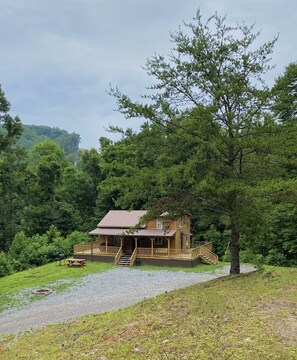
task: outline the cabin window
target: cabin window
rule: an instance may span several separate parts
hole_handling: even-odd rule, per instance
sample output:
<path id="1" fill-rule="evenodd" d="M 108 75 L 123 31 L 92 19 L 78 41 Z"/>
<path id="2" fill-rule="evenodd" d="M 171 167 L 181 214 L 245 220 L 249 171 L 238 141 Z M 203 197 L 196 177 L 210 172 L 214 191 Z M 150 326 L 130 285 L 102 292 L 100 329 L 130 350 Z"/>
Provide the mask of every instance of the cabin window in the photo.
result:
<path id="1" fill-rule="evenodd" d="M 159 237 L 155 237 L 157 238 L 154 238 L 154 245 L 158 245 L 157 246 L 163 245 L 163 238 Z"/>
<path id="2" fill-rule="evenodd" d="M 109 245 L 112 246 L 120 247 L 121 245 L 121 239 L 117 236 L 113 236 L 111 241 L 110 241 Z"/>
<path id="3" fill-rule="evenodd" d="M 158 229 L 162 230 L 163 228 L 163 219 L 162 218 L 158 218 L 157 221 L 157 229 Z"/>

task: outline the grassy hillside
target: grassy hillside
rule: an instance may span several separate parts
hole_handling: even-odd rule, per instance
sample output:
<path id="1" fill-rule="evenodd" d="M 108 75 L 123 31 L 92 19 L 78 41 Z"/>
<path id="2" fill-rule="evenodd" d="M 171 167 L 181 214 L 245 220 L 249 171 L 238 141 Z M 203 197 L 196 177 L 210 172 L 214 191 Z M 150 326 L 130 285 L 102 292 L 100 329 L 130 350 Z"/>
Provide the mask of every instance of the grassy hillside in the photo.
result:
<path id="1" fill-rule="evenodd" d="M 49 327 L 15 336 L 3 336 L 0 348 L 0 358 L 7 359 L 116 359 L 242 359 L 277 359 L 282 360 L 297 359 L 297 269 L 281 268 L 271 268 L 263 273 L 259 272 L 250 274 L 224 278 L 161 295 L 125 309 L 99 315 L 92 315 L 67 323 Z"/>

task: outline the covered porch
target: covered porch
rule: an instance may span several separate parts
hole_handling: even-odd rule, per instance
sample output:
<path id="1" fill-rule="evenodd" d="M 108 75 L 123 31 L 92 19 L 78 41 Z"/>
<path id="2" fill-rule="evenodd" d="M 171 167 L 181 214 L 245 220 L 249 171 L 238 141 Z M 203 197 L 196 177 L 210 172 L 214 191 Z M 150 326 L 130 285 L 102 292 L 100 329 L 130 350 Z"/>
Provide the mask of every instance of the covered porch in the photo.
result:
<path id="1" fill-rule="evenodd" d="M 194 261 L 200 258 L 203 261 L 211 264 L 215 264 L 218 262 L 218 258 L 216 254 L 212 253 L 212 244 L 209 242 L 194 248 L 174 248 L 174 236 L 164 236 L 161 242 L 160 237 L 152 236 L 147 238 L 143 237 L 138 237 L 134 235 L 120 237 L 100 236 L 100 240 L 93 241 L 89 243 L 74 245 L 74 256 L 88 256 L 91 260 L 96 261 L 96 258 L 106 259 L 108 261 L 118 264 L 119 261 L 123 254 L 129 254 L 130 258 L 130 266 L 133 266 L 136 260 L 142 260 L 157 259 L 161 260 Z"/>

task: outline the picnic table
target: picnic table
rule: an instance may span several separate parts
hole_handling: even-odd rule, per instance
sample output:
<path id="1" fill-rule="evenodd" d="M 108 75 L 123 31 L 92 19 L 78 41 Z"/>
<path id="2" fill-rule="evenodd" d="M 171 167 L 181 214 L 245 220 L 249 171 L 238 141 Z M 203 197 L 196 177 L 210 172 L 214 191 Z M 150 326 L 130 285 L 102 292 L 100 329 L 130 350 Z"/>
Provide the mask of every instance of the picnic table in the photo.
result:
<path id="1" fill-rule="evenodd" d="M 68 259 L 67 262 L 67 266 L 84 266 L 86 262 L 86 260 L 81 258 L 82 259 L 72 258 L 70 259 Z"/>

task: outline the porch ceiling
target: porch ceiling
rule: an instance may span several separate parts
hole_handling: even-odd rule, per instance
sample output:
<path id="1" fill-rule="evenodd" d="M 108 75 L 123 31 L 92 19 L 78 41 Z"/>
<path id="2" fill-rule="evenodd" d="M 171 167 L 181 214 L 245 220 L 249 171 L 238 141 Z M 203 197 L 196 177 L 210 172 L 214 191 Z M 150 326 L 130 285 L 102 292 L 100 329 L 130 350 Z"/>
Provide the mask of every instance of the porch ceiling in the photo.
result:
<path id="1" fill-rule="evenodd" d="M 94 235 L 94 236 L 98 235 L 123 236 L 127 236 L 136 237 L 134 236 L 143 237 L 171 237 L 175 235 L 176 231 L 177 230 L 171 230 L 164 232 L 164 230 L 152 229 L 141 229 L 130 232 L 129 230 L 125 229 L 103 228 L 97 228 L 88 233 L 90 234 L 88 235 Z"/>

